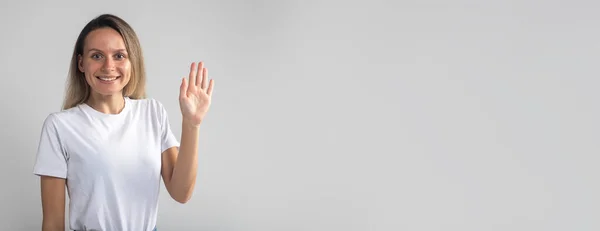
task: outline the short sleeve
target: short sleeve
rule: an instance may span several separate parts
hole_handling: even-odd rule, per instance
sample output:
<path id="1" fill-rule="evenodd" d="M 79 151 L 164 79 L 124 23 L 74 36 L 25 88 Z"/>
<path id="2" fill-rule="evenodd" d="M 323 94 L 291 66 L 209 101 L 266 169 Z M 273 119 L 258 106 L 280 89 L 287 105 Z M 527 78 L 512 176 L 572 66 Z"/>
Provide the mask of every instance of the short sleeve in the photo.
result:
<path id="1" fill-rule="evenodd" d="M 163 106 L 162 104 L 158 103 L 160 111 L 161 133 L 161 153 L 172 147 L 179 147 L 180 145 L 179 141 L 177 139 L 173 133 L 171 127 L 167 111 L 166 110 Z"/>
<path id="2" fill-rule="evenodd" d="M 33 173 L 36 175 L 40 175 L 51 176 L 61 178 L 67 178 L 67 156 L 59 135 L 57 128 L 56 117 L 51 113 L 45 120 L 43 124 L 34 165 Z"/>

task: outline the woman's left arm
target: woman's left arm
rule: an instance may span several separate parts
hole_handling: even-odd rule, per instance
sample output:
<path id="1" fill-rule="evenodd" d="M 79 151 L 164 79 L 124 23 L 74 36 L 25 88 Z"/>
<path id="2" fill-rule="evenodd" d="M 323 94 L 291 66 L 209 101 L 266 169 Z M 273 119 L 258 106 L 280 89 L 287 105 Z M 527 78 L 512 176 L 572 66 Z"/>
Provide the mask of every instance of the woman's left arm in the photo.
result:
<path id="1" fill-rule="evenodd" d="M 172 198 L 180 203 L 186 203 L 191 198 L 196 181 L 198 162 L 198 153 L 200 126 L 204 117 L 210 108 L 212 93 L 214 86 L 214 80 L 208 80 L 208 74 L 203 62 L 197 64 L 193 62 L 190 68 L 189 81 L 183 78 L 181 83 L 179 100 L 182 116 L 182 129 L 180 147 L 173 147 L 165 150 L 162 156 L 162 176 L 167 190 Z"/>

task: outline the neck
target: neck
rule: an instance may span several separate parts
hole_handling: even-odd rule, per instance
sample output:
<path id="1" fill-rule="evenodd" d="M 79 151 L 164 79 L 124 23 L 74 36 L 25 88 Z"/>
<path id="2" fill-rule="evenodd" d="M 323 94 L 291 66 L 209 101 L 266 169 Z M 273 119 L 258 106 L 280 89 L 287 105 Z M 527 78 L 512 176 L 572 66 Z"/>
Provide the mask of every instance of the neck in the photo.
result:
<path id="1" fill-rule="evenodd" d="M 119 114 L 123 109 L 125 105 L 125 98 L 121 95 L 112 95 L 106 96 L 94 94 L 91 94 L 89 98 L 86 103 L 91 107 L 100 112 L 107 114 Z"/>

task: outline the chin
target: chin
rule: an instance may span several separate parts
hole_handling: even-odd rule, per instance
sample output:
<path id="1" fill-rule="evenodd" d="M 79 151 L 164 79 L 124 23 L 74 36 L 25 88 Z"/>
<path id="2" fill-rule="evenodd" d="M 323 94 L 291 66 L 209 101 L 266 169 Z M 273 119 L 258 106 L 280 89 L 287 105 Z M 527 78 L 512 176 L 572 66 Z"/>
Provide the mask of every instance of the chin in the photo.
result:
<path id="1" fill-rule="evenodd" d="M 123 78 L 122 76 L 95 76 L 93 80 L 92 89 L 93 87 L 94 91 L 102 95 L 108 96 L 111 95 L 121 94 L 122 93 L 124 86 L 125 88 L 127 78 Z"/>

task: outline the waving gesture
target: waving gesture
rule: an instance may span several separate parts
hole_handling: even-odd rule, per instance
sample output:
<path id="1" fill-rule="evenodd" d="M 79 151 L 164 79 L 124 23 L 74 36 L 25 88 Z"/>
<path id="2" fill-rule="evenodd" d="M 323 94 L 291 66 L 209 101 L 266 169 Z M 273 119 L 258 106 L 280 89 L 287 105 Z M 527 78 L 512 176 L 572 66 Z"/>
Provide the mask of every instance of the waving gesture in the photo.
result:
<path id="1" fill-rule="evenodd" d="M 211 102 L 212 93 L 214 85 L 214 80 L 208 80 L 208 74 L 203 62 L 198 63 L 192 63 L 190 68 L 189 81 L 183 78 L 180 88 L 180 94 L 179 99 L 183 122 L 193 126 L 199 126 L 209 109 Z"/>

